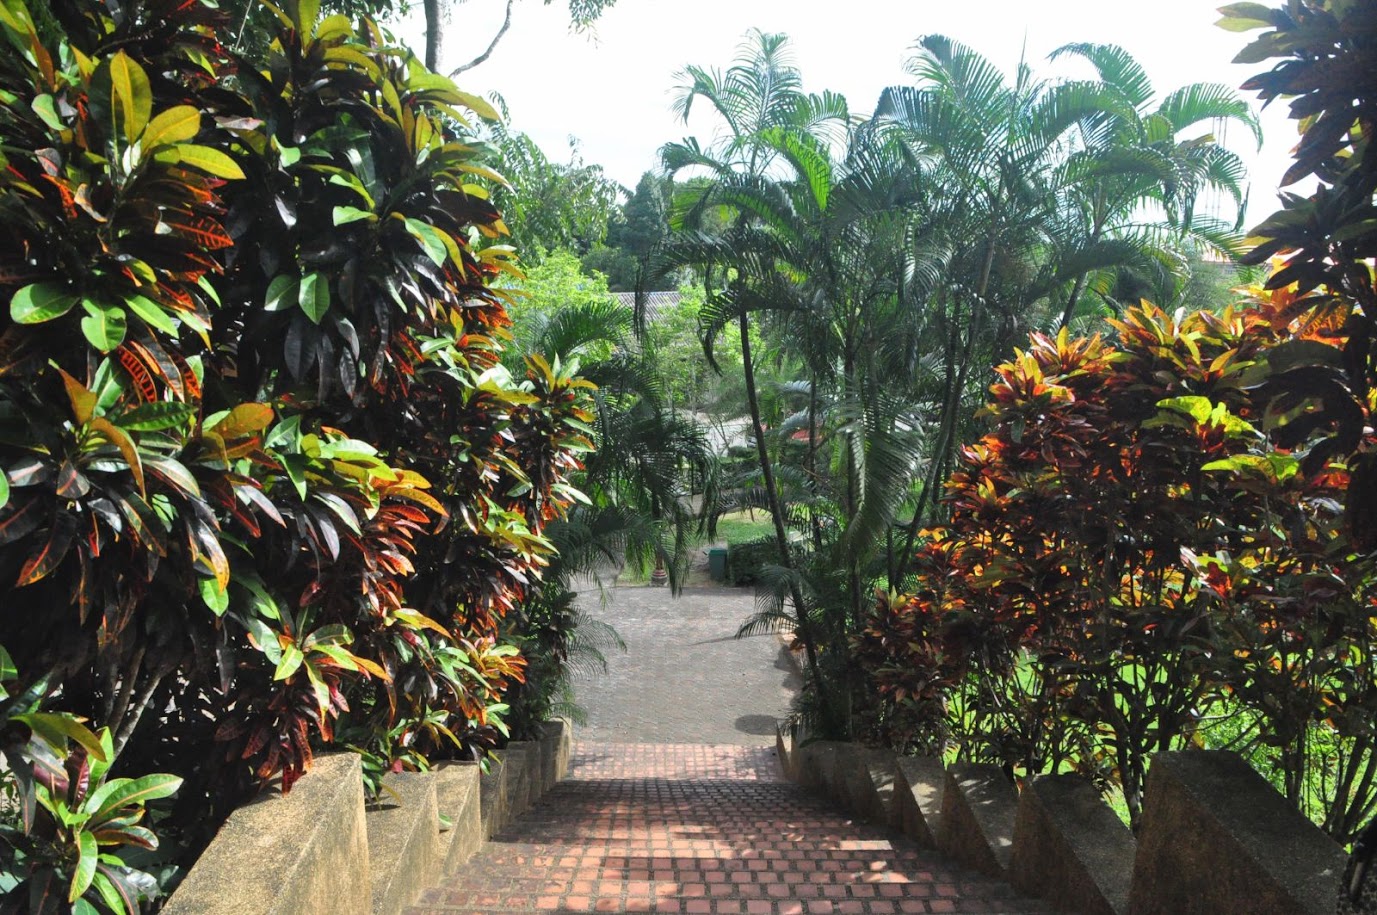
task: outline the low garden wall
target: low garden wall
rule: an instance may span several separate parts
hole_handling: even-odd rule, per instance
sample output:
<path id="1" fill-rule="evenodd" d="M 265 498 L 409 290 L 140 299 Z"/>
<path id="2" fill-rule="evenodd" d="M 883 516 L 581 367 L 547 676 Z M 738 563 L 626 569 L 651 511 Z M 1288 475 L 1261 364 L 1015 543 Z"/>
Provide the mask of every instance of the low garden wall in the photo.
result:
<path id="1" fill-rule="evenodd" d="M 378 802 L 366 806 L 359 757 L 345 752 L 321 757 L 287 796 L 274 791 L 233 813 L 163 910 L 166 915 L 399 915 L 426 888 L 467 861 L 487 837 L 530 806 L 567 774 L 571 753 L 571 733 L 567 721 L 547 722 L 539 740 L 511 744 L 486 774 L 474 763 L 444 763 L 429 772 L 388 775 Z"/>
<path id="2" fill-rule="evenodd" d="M 1030 779 L 1020 792 L 998 767 L 975 765 L 944 766 L 936 759 L 900 757 L 847 743 L 803 740 L 780 731 L 777 745 L 784 772 L 793 781 L 816 788 L 860 817 L 904 833 L 922 846 L 937 848 L 966 866 L 1008 881 L 1023 894 L 1048 901 L 1056 911 L 1108 915 L 1331 915 L 1346 860 L 1342 849 L 1304 817 L 1236 754 L 1218 750 L 1157 754 L 1150 771 L 1141 826 L 1136 839 L 1088 781 L 1069 774 Z"/>

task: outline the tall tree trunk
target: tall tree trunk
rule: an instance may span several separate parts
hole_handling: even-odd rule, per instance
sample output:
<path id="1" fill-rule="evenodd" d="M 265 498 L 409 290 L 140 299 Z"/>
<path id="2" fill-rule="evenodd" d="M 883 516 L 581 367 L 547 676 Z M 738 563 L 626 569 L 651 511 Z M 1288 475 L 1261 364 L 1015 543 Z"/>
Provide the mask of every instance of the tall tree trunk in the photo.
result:
<path id="1" fill-rule="evenodd" d="M 441 0 L 424 0 L 424 14 L 426 26 L 425 59 L 425 66 L 432 71 L 438 71 L 439 59 L 439 51 L 442 37 Z"/>
<path id="2" fill-rule="evenodd" d="M 1081 274 L 1075 281 L 1062 317 L 1060 327 L 1065 329 L 1073 317 L 1080 296 L 1084 288 L 1085 282 L 1085 274 Z"/>
<path id="3" fill-rule="evenodd" d="M 1060 328 L 1066 328 L 1073 317 L 1077 304 L 1086 284 L 1086 274 L 1082 273 L 1075 281 L 1063 313 Z M 1092 245 L 1099 242 L 1102 232 L 1102 227 L 1097 221 L 1092 230 L 1090 241 Z"/>
<path id="4" fill-rule="evenodd" d="M 783 509 L 776 486 L 772 463 L 767 447 L 759 403 L 750 341 L 748 313 L 743 310 L 738 317 L 744 378 L 749 411 L 766 495 L 775 530 L 781 565 L 791 572 L 795 570 L 783 518 Z M 800 588 L 795 582 L 790 582 L 791 597 L 794 603 L 799 636 L 803 642 L 808 663 L 818 695 L 827 705 L 827 698 L 817 661 L 817 645 Z"/>
<path id="5" fill-rule="evenodd" d="M 816 497 L 821 491 L 821 479 L 817 464 L 818 456 L 817 432 L 818 428 L 818 376 L 815 369 L 810 374 L 809 408 L 808 415 L 808 446 L 807 465 L 812 495 Z M 817 512 L 810 512 L 810 525 L 815 551 L 821 551 L 823 540 L 821 521 Z"/>

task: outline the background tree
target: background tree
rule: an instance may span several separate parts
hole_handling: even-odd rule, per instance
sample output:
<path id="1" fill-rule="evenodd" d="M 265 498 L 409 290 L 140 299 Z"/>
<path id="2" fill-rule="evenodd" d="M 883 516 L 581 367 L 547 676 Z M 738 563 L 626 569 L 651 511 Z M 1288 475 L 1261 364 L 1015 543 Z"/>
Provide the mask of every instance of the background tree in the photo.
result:
<path id="1" fill-rule="evenodd" d="M 1077 148 L 1063 165 L 1072 235 L 1081 246 L 1091 246 L 1108 237 L 1136 247 L 1140 265 L 1169 280 L 1184 279 L 1187 256 L 1198 262 L 1203 255 L 1230 262 L 1241 251 L 1240 240 L 1224 215 L 1198 212 L 1201 197 L 1227 197 L 1241 218 L 1247 178 L 1243 161 L 1214 137 L 1232 122 L 1249 129 L 1260 146 L 1261 128 L 1249 106 L 1226 86 L 1197 83 L 1177 89 L 1158 101 L 1146 72 L 1127 52 L 1115 45 L 1076 43 L 1060 47 L 1051 57 L 1077 57 L 1092 64 L 1099 80 L 1085 87 L 1101 96 L 1097 111 L 1079 124 Z M 1078 275 L 1066 296 L 1061 325 L 1069 324 L 1088 286 L 1106 294 L 1115 272 L 1102 270 Z M 1176 297 L 1159 289 L 1152 299 L 1166 304 Z"/>
<path id="2" fill-rule="evenodd" d="M 588 435 L 594 446 L 574 484 L 580 491 L 579 504 L 545 528 L 556 554 L 512 623 L 514 632 L 536 669 L 512 694 L 515 729 L 529 731 L 558 709 L 578 715 L 568 678 L 574 670 L 604 667 L 601 652 L 621 645 L 613 630 L 591 618 L 580 606 L 578 589 L 595 590 L 629 564 L 641 571 L 652 565 L 666 569 L 671 589 L 677 592 L 687 568 L 690 545 L 715 501 L 717 460 L 700 425 L 691 416 L 675 410 L 666 395 L 662 366 L 653 347 L 644 346 L 633 333 L 633 312 L 610 295 L 600 275 L 584 276 L 574 255 L 559 251 L 532 270 L 525 284 L 526 295 L 514 307 L 513 346 L 507 357 L 515 366 L 524 356 L 574 366 L 593 388 L 593 415 L 570 424 Z M 700 507 L 693 506 L 691 483 L 698 482 Z"/>
<path id="3" fill-rule="evenodd" d="M 584 256 L 584 267 L 602 272 L 608 277 L 609 288 L 615 291 L 636 291 L 648 279 L 652 255 L 657 252 L 669 232 L 669 215 L 673 192 L 672 181 L 649 171 L 643 173 L 634 191 L 609 222 L 605 245 L 596 246 Z"/>
<path id="4" fill-rule="evenodd" d="M 770 144 L 772 132 L 798 136 L 844 126 L 847 116 L 844 100 L 834 96 L 808 96 L 801 91 L 801 78 L 788 57 L 786 36 L 749 32 L 732 67 L 725 72 L 687 66 L 674 109 L 685 121 L 699 98 L 711 106 L 730 131 L 706 149 L 694 138 L 666 145 L 660 153 L 671 176 L 684 168 L 702 169 L 708 180 L 694 188 L 681 224 L 691 232 L 702 231 L 702 219 L 719 190 L 761 182 L 777 156 L 780 143 Z M 734 324 L 741 351 L 743 377 L 764 502 L 774 524 L 780 567 L 808 660 L 808 672 L 818 698 L 826 704 L 831 693 L 819 678 L 818 640 L 810 624 L 805 599 L 789 544 L 785 509 L 776 480 L 775 463 L 765 435 L 751 343 L 751 314 L 771 304 L 768 298 L 754 295 L 747 284 L 766 278 L 772 268 L 767 259 L 750 264 L 749 257 L 723 258 L 733 247 L 731 238 L 689 236 L 686 244 L 668 252 L 660 267 L 699 266 L 715 317 L 703 323 L 704 347 L 710 363 L 713 358 L 712 341 L 727 324 Z M 727 233 L 757 234 L 748 211 L 735 216 Z"/>
<path id="5" fill-rule="evenodd" d="M 425 32 L 425 46 L 421 57 L 427 68 L 440 72 L 446 20 L 451 14 L 451 0 L 284 0 L 277 5 L 291 17 L 296 17 L 298 4 L 305 4 L 307 19 L 319 12 L 344 14 L 352 19 L 363 16 L 386 21 L 405 15 L 418 6 L 422 10 Z M 259 0 L 226 0 L 220 5 L 228 12 L 233 46 L 236 50 L 262 51 L 271 39 L 274 13 Z M 480 53 L 449 71 L 451 78 L 480 65 L 490 57 L 511 27 L 517 0 L 500 0 L 506 4 L 503 21 Z M 591 28 L 605 10 L 613 6 L 616 0 L 567 0 L 571 28 L 580 31 Z M 544 5 L 549 5 L 555 0 L 544 0 Z"/>
<path id="6" fill-rule="evenodd" d="M 502 175 L 508 183 L 495 191 L 494 202 L 501 208 L 513 241 L 519 246 L 528 262 L 538 262 L 545 254 L 565 249 L 579 256 L 586 255 L 604 241 L 625 193 L 623 188 L 604 174 L 600 166 L 584 163 L 575 140 L 570 139 L 570 157 L 567 163 L 553 162 L 528 134 L 511 131 L 500 122 L 491 129 L 500 152 Z"/>

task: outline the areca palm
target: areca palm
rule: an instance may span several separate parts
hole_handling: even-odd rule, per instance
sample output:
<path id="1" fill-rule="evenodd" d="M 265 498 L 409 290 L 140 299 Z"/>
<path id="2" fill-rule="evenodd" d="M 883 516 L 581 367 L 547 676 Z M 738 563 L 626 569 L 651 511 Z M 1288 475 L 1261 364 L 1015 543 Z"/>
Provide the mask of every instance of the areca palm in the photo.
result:
<path id="1" fill-rule="evenodd" d="M 1039 323 L 1049 293 L 1076 272 L 1122 260 L 1123 247 L 1098 240 L 1067 250 L 1059 234 L 1063 203 L 1060 168 L 1073 144 L 1072 129 L 1102 114 L 1103 95 L 1087 84 L 1057 84 L 1037 80 L 1024 64 L 1011 84 L 992 63 L 974 51 L 941 35 L 921 38 L 906 68 L 918 84 L 885 89 L 874 116 L 875 130 L 906 150 L 915 171 L 916 190 L 909 205 L 914 262 L 928 267 L 916 276 L 911 298 L 924 319 L 924 346 L 941 354 L 941 387 L 931 418 L 928 468 L 894 573 L 901 580 L 917 534 L 966 422 L 972 417 L 972 369 L 987 364 L 1030 327 Z"/>
<path id="2" fill-rule="evenodd" d="M 871 585 L 902 586 L 914 542 L 979 404 L 980 374 L 1029 330 L 1052 323 L 1095 275 L 1150 264 L 1149 232 L 1129 233 L 1127 216 L 1101 220 L 1100 231 L 1085 231 L 1085 201 L 1095 199 L 1089 176 L 1133 175 L 1133 186 L 1104 185 L 1131 200 L 1158 200 L 1178 226 L 1193 226 L 1190 201 L 1207 185 L 1227 187 L 1233 166 L 1217 152 L 1182 144 L 1169 182 L 1163 168 L 1128 167 L 1150 155 L 1102 151 L 1090 141 L 1127 147 L 1131 104 L 1107 80 L 1062 83 L 1037 80 L 1026 65 L 1011 80 L 978 53 L 939 35 L 920 39 L 908 67 L 916 85 L 887 89 L 872 120 L 857 124 L 831 96 L 803 96 L 781 38 L 755 33 L 743 56 L 725 73 L 690 67 L 678 110 L 685 115 L 702 99 L 711 104 L 727 130 L 712 144 L 684 141 L 662 150 L 670 169 L 703 168 L 711 177 L 686 197 L 664 262 L 695 265 L 707 276 L 710 293 L 701 328 L 710 359 L 715 337 L 733 325 L 739 333 L 759 467 L 757 491 L 774 520 L 780 564 L 769 575 L 774 597 L 754 622 L 794 624 L 806 649 L 813 686 L 830 730 L 846 729 L 845 643 L 859 624 Z M 794 411 L 768 433 L 762 421 L 752 353 L 752 325 L 800 371 L 785 387 Z M 1159 121 L 1210 108 L 1208 93 L 1182 91 L 1163 101 Z M 802 440 L 801 455 L 794 463 L 780 460 L 790 441 Z M 895 518 L 908 509 L 913 514 L 895 543 Z M 791 547 L 788 525 L 803 536 Z"/>
<path id="3" fill-rule="evenodd" d="M 1174 271 L 1192 246 L 1209 245 L 1224 251 L 1232 241 L 1220 225 L 1196 213 L 1196 202 L 1206 190 L 1217 190 L 1241 203 L 1243 170 L 1237 157 L 1207 136 L 1190 138 L 1182 133 L 1206 120 L 1229 119 L 1257 129 L 1248 106 L 1224 88 L 1195 83 L 1156 101 L 1144 72 L 1128 54 L 1110 45 L 1068 45 L 1056 53 L 1084 57 L 1096 67 L 1099 79 L 1064 82 L 1040 81 L 1022 64 L 1011 83 L 996 66 L 972 50 L 940 35 L 921 38 L 907 67 L 917 84 L 886 89 L 876 110 L 874 127 L 907 147 L 919 177 L 912 207 L 914 245 L 943 257 L 914 259 L 929 266 L 929 283 L 914 292 L 928 318 L 927 348 L 942 354 L 943 396 L 932 430 L 929 465 L 896 571 L 901 579 L 907 557 L 978 397 L 971 370 L 991 363 L 1033 327 L 1071 318 L 1088 287 L 1108 292 L 1116 274 Z"/>
<path id="4" fill-rule="evenodd" d="M 765 574 L 767 605 L 744 629 L 781 623 L 796 630 L 808 654 L 810 678 L 824 729 L 846 730 L 846 642 L 865 612 L 871 583 L 885 577 L 890 551 L 880 548 L 898 509 L 907 500 L 921 456 L 920 413 L 911 394 L 924 380 L 916 345 L 921 320 L 905 293 L 917 271 L 905 242 L 912 174 L 900 148 L 874 132 L 861 129 L 820 97 L 778 106 L 795 121 L 756 117 L 763 126 L 748 137 L 733 135 L 720 145 L 713 181 L 700 191 L 684 223 L 692 227 L 692 216 L 722 207 L 735 215 L 719 233 L 680 233 L 669 246 L 668 262 L 714 267 L 731 279 L 716 285 L 703 312 L 702 334 L 710 352 L 717 334 L 735 324 L 750 359 L 749 321 L 754 318 L 766 332 L 765 340 L 784 340 L 801 374 L 787 385 L 796 409 L 772 430 L 763 428 L 749 364 L 747 378 L 759 464 L 759 492 L 775 523 L 780 563 Z M 701 145 L 689 142 L 666 149 L 670 164 L 702 162 Z M 737 79 L 739 85 L 782 87 L 797 81 L 778 75 Z M 775 460 L 786 446 L 802 438 L 804 452 L 793 464 Z M 814 117 L 821 107 L 832 112 L 831 122 Z M 788 526 L 804 536 L 791 547 Z M 690 91 L 702 91 L 702 70 Z M 739 126 L 743 119 L 724 115 L 724 121 Z"/>
<path id="5" fill-rule="evenodd" d="M 1233 123 L 1248 129 L 1259 144 L 1261 140 L 1260 124 L 1250 106 L 1231 89 L 1218 84 L 1192 83 L 1158 98 L 1144 69 L 1125 51 L 1116 45 L 1075 43 L 1058 48 L 1051 56 L 1080 58 L 1094 66 L 1098 79 L 1086 86 L 1101 95 L 1103 112 L 1081 123 L 1080 144 L 1063 165 L 1062 181 L 1067 189 L 1068 212 L 1079 235 L 1091 244 L 1110 237 L 1137 246 L 1145 258 L 1171 263 L 1173 251 L 1188 246 L 1230 259 L 1237 251 L 1239 240 L 1226 220 L 1197 211 L 1202 195 L 1212 192 L 1230 199 L 1240 217 L 1246 191 L 1246 169 L 1240 157 L 1216 140 L 1215 131 Z M 1070 323 L 1091 275 L 1082 273 L 1067 296 L 1061 323 Z"/>
<path id="6" fill-rule="evenodd" d="M 772 131 L 821 137 L 849 119 L 841 97 L 807 95 L 802 91 L 800 75 L 789 59 L 786 36 L 750 31 L 733 64 L 726 72 L 692 66 L 684 70 L 674 110 L 686 121 L 698 101 L 708 104 L 721 121 L 726 131 L 707 146 L 694 139 L 668 144 L 660 150 L 663 162 L 672 174 L 689 168 L 707 172 L 711 179 L 680 204 L 688 211 L 680 214 L 680 227 L 694 229 L 709 205 L 723 189 L 762 181 L 777 159 L 779 145 L 770 141 Z M 742 245 L 747 238 L 759 239 L 750 212 L 738 211 L 724 238 L 705 244 L 700 257 L 682 252 L 665 262 L 696 263 L 702 270 L 711 299 L 720 313 L 733 319 L 741 344 L 743 378 L 767 508 L 773 519 L 781 566 L 789 580 L 788 590 L 795 609 L 805 607 L 805 596 L 796 576 L 784 522 L 785 515 L 762 422 L 751 330 L 751 313 L 782 304 L 749 291 L 748 279 L 769 273 L 769 258 Z M 810 673 L 817 675 L 817 641 L 805 613 L 798 612 L 799 632 L 808 656 Z M 711 335 L 704 342 L 711 360 Z"/>
<path id="7" fill-rule="evenodd" d="M 575 303 L 553 312 L 535 313 L 516 327 L 514 352 L 565 362 L 581 360 L 580 375 L 595 386 L 593 420 L 585 429 L 596 444 L 575 481 L 583 496 L 564 517 L 550 522 L 544 532 L 555 548 L 539 588 L 522 607 L 516 624 L 527 641 L 527 653 L 538 668 L 512 700 L 517 724 L 545 721 L 553 703 L 567 695 L 570 673 L 603 663 L 602 650 L 622 644 L 611 629 L 584 614 L 576 604 L 575 579 L 596 576 L 601 568 L 628 560 L 642 566 L 653 562 L 668 567 L 671 587 L 678 590 L 697 518 L 691 507 L 688 479 L 703 480 L 705 504 L 713 502 L 717 463 L 701 426 L 669 408 L 657 373 L 633 338 L 633 314 L 610 297 Z M 568 704 L 552 711 L 577 712 Z"/>

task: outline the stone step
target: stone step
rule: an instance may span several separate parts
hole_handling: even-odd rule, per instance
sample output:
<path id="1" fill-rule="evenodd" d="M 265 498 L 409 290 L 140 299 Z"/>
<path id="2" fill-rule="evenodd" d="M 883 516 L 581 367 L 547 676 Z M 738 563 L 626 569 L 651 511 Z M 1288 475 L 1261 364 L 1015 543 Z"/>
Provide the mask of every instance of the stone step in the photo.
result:
<path id="1" fill-rule="evenodd" d="M 389 774 L 382 780 L 383 790 L 367 815 L 368 860 L 371 873 L 373 915 L 396 915 L 415 898 L 420 888 L 439 878 L 444 858 L 441 851 L 436 779 L 428 773 L 403 772 Z"/>
<path id="2" fill-rule="evenodd" d="M 658 912 L 751 915 L 904 915 L 911 912 L 1040 913 L 1050 909 L 1022 898 L 1006 883 L 956 866 L 935 851 L 922 849 L 899 833 L 843 813 L 798 786 L 761 777 L 765 763 L 753 764 L 756 748 L 686 750 L 682 765 L 667 758 L 676 752 L 663 747 L 614 749 L 590 749 L 588 761 L 524 815 L 502 826 L 469 863 L 444 879 L 408 910 L 408 915 L 513 915 L 517 913 Z M 740 779 L 693 778 L 689 752 L 712 774 L 726 768 L 748 774 Z M 881 766 L 875 783 L 893 779 L 887 767 Z"/>

